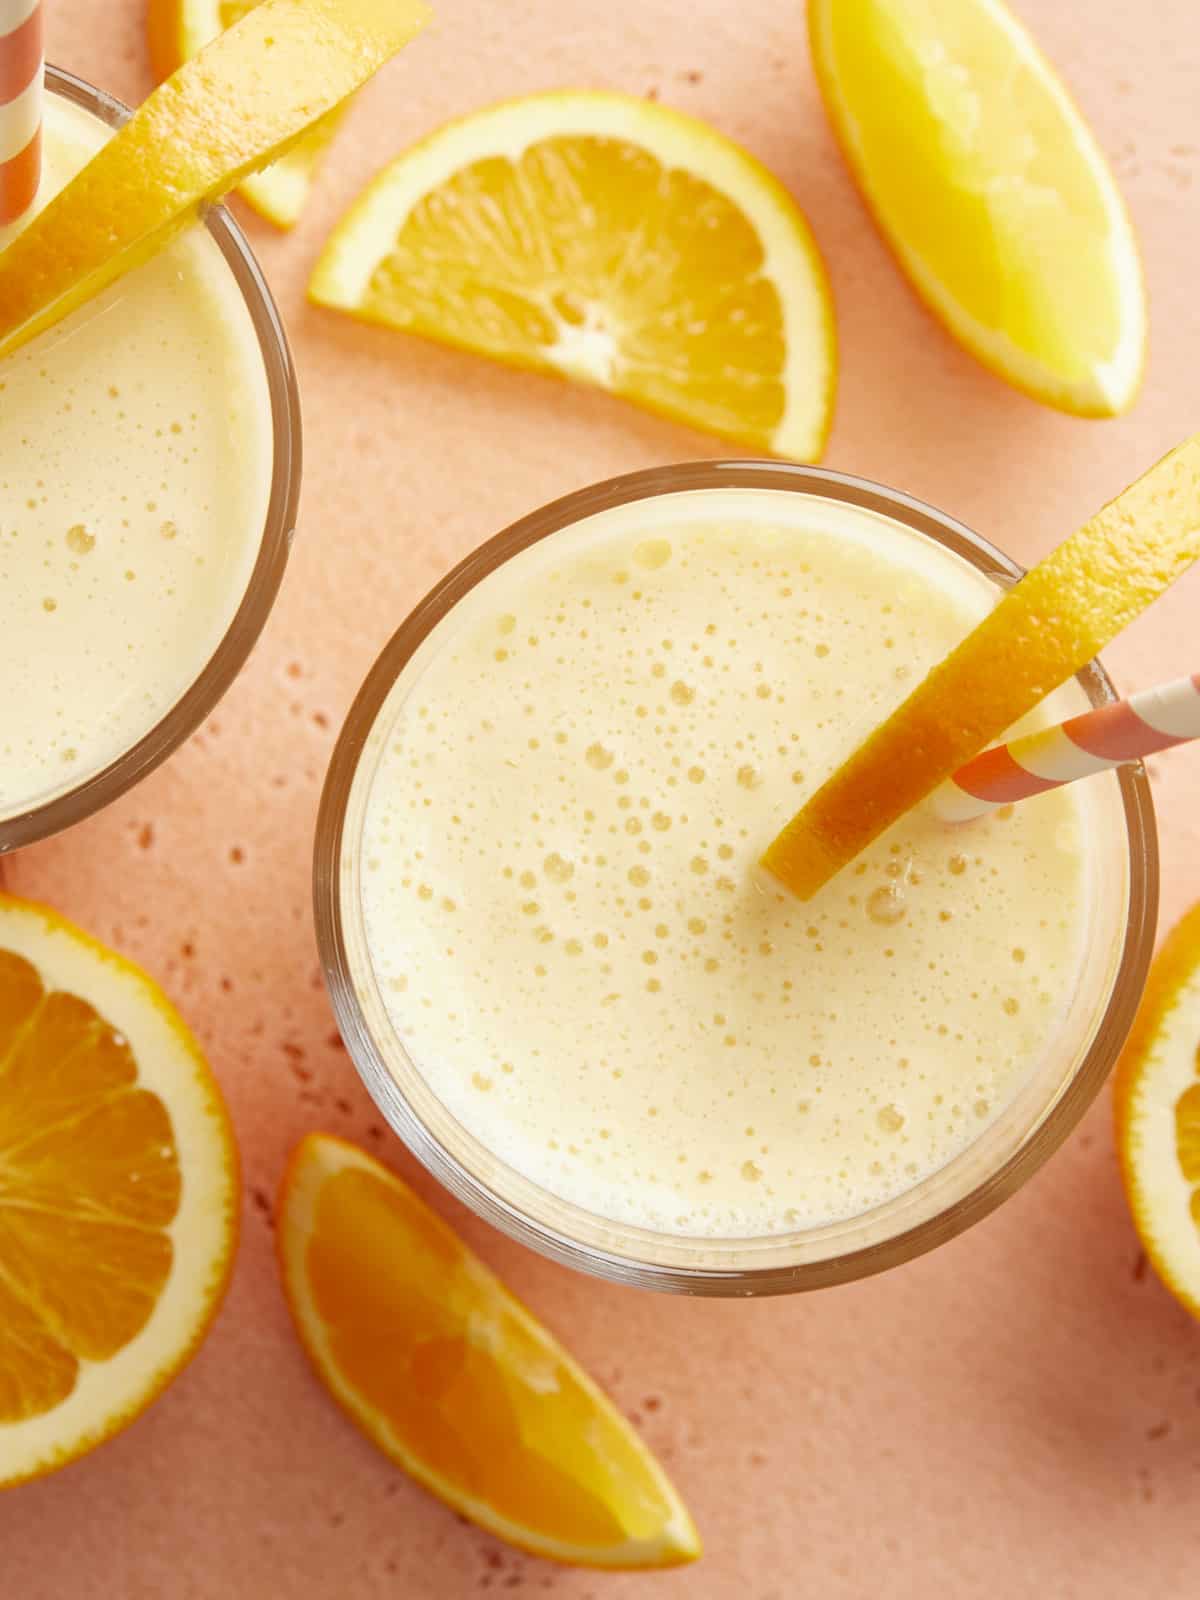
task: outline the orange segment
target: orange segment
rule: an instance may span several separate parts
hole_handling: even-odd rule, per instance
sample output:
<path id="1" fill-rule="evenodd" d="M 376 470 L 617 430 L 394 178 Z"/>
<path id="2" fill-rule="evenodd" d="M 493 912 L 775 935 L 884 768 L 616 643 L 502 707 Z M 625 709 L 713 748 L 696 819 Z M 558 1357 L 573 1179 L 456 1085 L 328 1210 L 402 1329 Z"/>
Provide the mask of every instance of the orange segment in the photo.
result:
<path id="1" fill-rule="evenodd" d="M 1130 1211 L 1145 1251 L 1164 1284 L 1195 1316 L 1200 1317 L 1200 903 L 1192 908 L 1166 939 L 1153 965 L 1139 1012 L 1117 1070 L 1113 1086 L 1116 1141 Z"/>
<path id="2" fill-rule="evenodd" d="M 218 1090 L 183 1023 L 148 978 L 50 911 L 0 895 L 0 1486 L 60 1466 L 132 1420 L 190 1357 L 214 1314 L 227 1281 L 236 1235 L 237 1160 Z"/>
<path id="3" fill-rule="evenodd" d="M 248 175 L 281 156 L 318 119 L 337 106 L 419 31 L 429 15 L 421 0 L 265 0 L 162 83 L 82 172 L 45 207 L 0 255 L 0 356 L 43 331 L 157 250 L 192 219 L 203 204 L 220 197 Z"/>
<path id="4" fill-rule="evenodd" d="M 449 1229 L 394 1175 L 354 1147 L 330 1136 L 311 1135 L 296 1149 L 284 1181 L 278 1238 L 285 1292 L 307 1353 L 332 1394 L 384 1452 L 452 1507 L 520 1547 L 561 1561 L 605 1567 L 663 1567 L 696 1558 L 700 1546 L 689 1516 L 667 1478 L 631 1428 L 568 1355 Z"/>
<path id="5" fill-rule="evenodd" d="M 836 369 L 833 315 L 824 269 L 806 221 L 788 192 L 746 152 L 705 124 L 655 103 L 613 93 L 571 91 L 531 96 L 494 106 L 438 130 L 382 171 L 339 224 L 316 265 L 310 298 L 359 318 L 481 353 L 508 364 L 597 386 L 660 413 L 762 450 L 807 460 L 819 458 L 829 429 Z"/>
<path id="6" fill-rule="evenodd" d="M 839 143 L 881 231 L 919 294 L 954 336 L 992 371 L 1047 404 L 1088 417 L 1125 412 L 1136 397 L 1145 357 L 1146 315 L 1137 246 L 1117 185 L 1093 134 L 1032 38 L 1002 0 L 934 0 L 809 0 L 808 19 L 815 72 Z"/>
<path id="7" fill-rule="evenodd" d="M 1200 556 L 1200 434 L 1175 449 L 1038 564 L 817 791 L 767 848 L 762 864 L 804 900 L 985 745 L 1000 740 L 1008 728 L 1090 660 Z"/>

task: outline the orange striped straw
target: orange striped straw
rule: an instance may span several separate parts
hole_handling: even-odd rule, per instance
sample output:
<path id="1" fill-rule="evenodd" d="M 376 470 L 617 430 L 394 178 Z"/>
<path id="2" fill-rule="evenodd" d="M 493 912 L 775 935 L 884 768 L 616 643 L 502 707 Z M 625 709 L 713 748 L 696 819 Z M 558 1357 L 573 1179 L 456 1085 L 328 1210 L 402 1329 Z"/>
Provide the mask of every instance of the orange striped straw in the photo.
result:
<path id="1" fill-rule="evenodd" d="M 16 221 L 34 201 L 40 180 L 41 160 L 43 80 L 43 0 L 0 0 L 0 227 Z"/>
<path id="2" fill-rule="evenodd" d="M 1199 673 L 1092 710 L 1044 731 L 988 750 L 964 765 L 931 796 L 931 804 L 937 815 L 947 822 L 966 822 L 991 810 L 1200 737 L 1200 677 Z"/>

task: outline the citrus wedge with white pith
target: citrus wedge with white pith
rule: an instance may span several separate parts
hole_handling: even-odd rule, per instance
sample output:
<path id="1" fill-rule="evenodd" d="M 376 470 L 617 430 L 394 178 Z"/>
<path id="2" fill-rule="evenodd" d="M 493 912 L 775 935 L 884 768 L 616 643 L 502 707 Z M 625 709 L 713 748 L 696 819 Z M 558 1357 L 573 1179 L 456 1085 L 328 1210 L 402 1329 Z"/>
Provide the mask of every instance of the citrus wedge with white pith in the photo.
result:
<path id="1" fill-rule="evenodd" d="M 595 385 L 653 411 L 760 450 L 811 461 L 821 455 L 830 423 L 836 371 L 833 313 L 824 269 L 807 223 L 786 189 L 751 156 L 706 124 L 654 103 L 615 93 L 559 91 L 500 104 L 444 127 L 397 159 L 368 187 L 331 236 L 310 282 L 312 300 L 360 318 L 480 353 L 507 364 Z"/>
<path id="2" fill-rule="evenodd" d="M 286 152 L 266 168 L 244 179 L 237 192 L 264 218 L 283 230 L 294 226 L 302 212 L 318 166 L 349 105 L 348 100 L 315 123 Z M 152 65 L 160 82 L 263 0 L 149 0 L 147 19 L 148 36 Z"/>
<path id="3" fill-rule="evenodd" d="M 809 0 L 809 29 L 815 70 L 836 136 L 876 222 L 919 295 L 955 337 L 996 374 L 1048 405 L 1079 415 L 1100 417 L 1121 414 L 1134 402 L 1141 380 L 1146 344 L 1145 296 L 1135 235 L 1112 173 L 1087 124 L 1033 39 L 999 0 Z"/>
<path id="4" fill-rule="evenodd" d="M 306 1136 L 293 1153 L 281 1190 L 277 1236 L 285 1294 L 305 1350 L 330 1393 L 383 1452 L 452 1508 L 522 1549 L 562 1562 L 613 1569 L 662 1568 L 693 1560 L 700 1554 L 699 1540 L 685 1506 L 648 1450 L 606 1397 L 548 1333 L 446 1225 L 397 1177 L 355 1146 L 325 1134 Z"/>
<path id="5" fill-rule="evenodd" d="M 913 808 L 976 753 L 995 741 L 1107 645 L 1200 556 L 1200 437 L 1198 433 L 1169 453 L 1030 570 L 806 802 L 769 845 L 762 859 L 769 872 L 805 900 L 902 815 Z"/>
<path id="6" fill-rule="evenodd" d="M 144 973 L 47 908 L 0 894 L 0 1487 L 45 1474 L 80 1456 L 136 1419 L 195 1353 L 221 1303 L 235 1255 L 239 1188 L 237 1152 L 219 1090 L 190 1032 L 164 995 Z"/>
<path id="7" fill-rule="evenodd" d="M 0 357 L 49 327 L 154 253 L 197 216 L 201 206 L 221 197 L 250 174 L 284 155 L 319 119 L 338 106 L 420 30 L 430 14 L 421 0 L 263 0 L 162 83 L 80 173 L 36 215 L 0 254 Z"/>
<path id="8" fill-rule="evenodd" d="M 1135 1024 L 1123 1052 L 1114 1081 L 1114 1110 L 1117 1147 L 1125 1189 L 1133 1220 L 1147 1255 L 1164 1284 L 1192 1314 L 1200 1319 L 1200 903 L 1173 930 L 1156 956 Z"/>

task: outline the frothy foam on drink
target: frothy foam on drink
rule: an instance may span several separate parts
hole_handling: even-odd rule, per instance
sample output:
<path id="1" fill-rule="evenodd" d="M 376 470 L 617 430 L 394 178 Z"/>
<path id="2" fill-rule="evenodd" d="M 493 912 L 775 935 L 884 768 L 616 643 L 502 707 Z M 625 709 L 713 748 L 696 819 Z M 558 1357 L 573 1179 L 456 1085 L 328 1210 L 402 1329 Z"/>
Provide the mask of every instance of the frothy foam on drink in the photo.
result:
<path id="1" fill-rule="evenodd" d="M 608 514 L 545 541 L 484 580 L 422 646 L 381 713 L 362 850 L 362 909 L 380 991 L 397 1035 L 448 1109 L 502 1160 L 560 1196 L 613 1219 L 669 1232 L 721 1236 L 773 1233 L 850 1216 L 900 1193 L 962 1151 L 1003 1108 L 1054 1035 L 1077 972 L 1087 892 L 1080 794 L 1065 789 L 956 833 L 923 815 L 909 816 L 808 905 L 792 900 L 754 866 L 762 845 L 802 798 L 988 608 L 995 591 L 959 560 L 865 511 L 763 491 L 674 497 Z"/>

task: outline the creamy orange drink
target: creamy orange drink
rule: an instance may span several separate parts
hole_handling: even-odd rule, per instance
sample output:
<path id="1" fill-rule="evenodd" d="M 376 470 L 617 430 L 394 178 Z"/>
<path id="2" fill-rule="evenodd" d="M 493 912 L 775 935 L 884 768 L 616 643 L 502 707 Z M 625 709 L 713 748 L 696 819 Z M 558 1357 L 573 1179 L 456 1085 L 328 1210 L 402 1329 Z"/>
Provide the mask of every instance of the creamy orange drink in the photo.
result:
<path id="1" fill-rule="evenodd" d="M 1112 825 L 1098 815 L 1116 791 L 1067 788 L 957 831 L 916 810 L 805 905 L 755 866 L 764 844 L 796 805 L 996 602 L 996 583 L 942 544 L 873 509 L 818 495 L 712 488 L 636 501 L 569 524 L 487 572 L 414 649 L 380 705 L 354 776 L 342 849 L 341 916 L 351 926 L 350 978 L 383 1060 L 410 1100 L 416 1080 L 479 1152 L 549 1196 L 621 1228 L 696 1240 L 752 1239 L 830 1227 L 898 1202 L 989 1136 L 1040 1069 L 1066 1049 L 1092 934 L 1112 939 L 1124 902 L 1124 863 L 1115 855 L 1118 909 L 1105 908 L 1096 844 Z M 1088 703 L 1074 682 L 1040 707 L 1030 726 L 1053 721 Z"/>
<path id="2" fill-rule="evenodd" d="M 168 715 L 207 667 L 242 604 L 263 543 L 274 470 L 271 397 L 259 339 L 245 298 L 214 237 L 195 228 L 39 339 L 0 361 L 0 679 L 6 687 L 0 717 L 0 822 L 47 805 L 119 761 Z M 44 201 L 83 166 L 111 133 L 102 121 L 57 93 L 46 96 Z"/>

